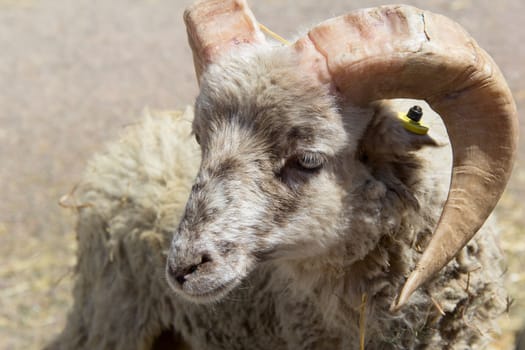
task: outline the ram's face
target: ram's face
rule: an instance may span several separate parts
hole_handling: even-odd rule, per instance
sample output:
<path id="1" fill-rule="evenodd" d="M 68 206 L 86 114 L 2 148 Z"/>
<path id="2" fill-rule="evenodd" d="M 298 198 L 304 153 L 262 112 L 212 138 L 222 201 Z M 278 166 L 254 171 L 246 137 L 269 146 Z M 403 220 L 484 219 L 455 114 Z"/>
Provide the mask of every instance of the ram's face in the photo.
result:
<path id="1" fill-rule="evenodd" d="M 340 116 L 334 109 L 333 101 L 322 89 L 311 86 L 283 64 L 276 69 L 265 67 L 268 63 L 254 60 L 249 64 L 214 66 L 204 78 L 195 111 L 194 132 L 202 150 L 202 162 L 181 222 L 172 242 L 167 271 L 168 278 L 173 289 L 193 301 L 202 302 L 218 300 L 240 282 L 257 264 L 271 259 L 288 258 L 317 254 L 328 245 L 335 244 L 334 227 L 340 223 L 343 191 L 337 173 L 342 150 L 347 147 L 347 138 Z"/>
<path id="2" fill-rule="evenodd" d="M 191 295 L 214 293 L 249 271 L 256 252 L 284 251 L 289 243 L 299 239 L 298 248 L 308 234 L 294 235 L 301 230 L 314 230 L 320 216 L 339 217 L 341 205 L 330 212 L 327 197 L 340 202 L 336 194 L 337 182 L 334 161 L 344 142 L 344 132 L 324 92 L 314 86 L 329 84 L 347 104 L 351 101 L 361 106 L 380 99 L 413 97 L 426 100 L 442 116 L 453 146 L 452 178 L 448 198 L 432 239 L 404 286 L 393 309 L 399 309 L 413 292 L 449 263 L 473 236 L 493 209 L 507 184 L 515 159 L 519 135 L 516 108 L 508 86 L 495 63 L 458 24 L 446 18 L 408 6 L 393 5 L 360 10 L 320 23 L 292 45 L 276 50 L 266 41 L 245 1 L 230 1 L 201 1 L 187 10 L 184 15 L 197 74 L 203 88 L 197 110 L 196 132 L 202 139 L 204 159 L 197 187 L 188 204 L 188 211 L 174 240 L 171 256 L 168 262 L 172 275 L 180 276 L 181 261 L 194 261 L 185 276 L 194 277 L 196 282 L 173 284 Z M 236 260 L 224 254 L 219 258 L 199 253 L 199 249 L 217 248 L 236 240 L 239 246 Z M 230 157 L 237 168 L 237 174 L 218 181 L 217 167 Z M 242 51 L 256 51 L 263 48 L 274 53 L 255 57 Z M 215 287 L 199 282 L 199 278 L 209 278 Z M 344 126 L 356 137 L 353 122 Z M 350 136 L 347 150 L 357 138 Z M 283 146 L 279 141 L 283 138 L 291 138 Z M 207 215 L 198 206 L 206 208 L 211 215 Z"/>

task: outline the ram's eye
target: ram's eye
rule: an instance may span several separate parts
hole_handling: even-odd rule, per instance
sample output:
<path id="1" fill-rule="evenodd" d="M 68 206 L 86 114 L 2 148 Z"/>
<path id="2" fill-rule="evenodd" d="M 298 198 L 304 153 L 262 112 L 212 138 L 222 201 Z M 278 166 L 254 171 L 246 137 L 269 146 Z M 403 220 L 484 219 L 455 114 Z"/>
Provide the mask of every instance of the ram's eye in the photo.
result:
<path id="1" fill-rule="evenodd" d="M 320 169 L 323 165 L 325 160 L 323 155 L 319 153 L 313 152 L 306 152 L 299 154 L 297 157 L 297 162 L 300 167 L 305 169 L 308 170 L 315 170 Z"/>
<path id="2" fill-rule="evenodd" d="M 198 134 L 196 133 L 194 134 L 196 142 L 200 145 L 201 143 L 200 142 L 200 138 Z"/>

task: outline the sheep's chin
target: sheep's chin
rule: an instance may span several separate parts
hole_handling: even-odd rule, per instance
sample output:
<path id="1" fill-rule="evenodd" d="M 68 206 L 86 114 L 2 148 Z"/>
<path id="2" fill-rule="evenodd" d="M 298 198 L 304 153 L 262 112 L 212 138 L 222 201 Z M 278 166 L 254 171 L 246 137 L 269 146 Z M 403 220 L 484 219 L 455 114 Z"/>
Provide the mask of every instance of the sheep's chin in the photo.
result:
<path id="1" fill-rule="evenodd" d="M 239 283 L 239 279 L 235 278 L 227 281 L 222 281 L 218 286 L 216 282 L 212 287 L 207 286 L 206 284 L 199 281 L 187 281 L 182 287 L 175 282 L 167 275 L 168 282 L 172 290 L 178 295 L 191 302 L 199 304 L 205 304 L 219 301 L 235 288 Z"/>
<path id="2" fill-rule="evenodd" d="M 211 303 L 219 301 L 235 288 L 239 284 L 234 280 L 233 280 L 211 290 L 193 293 L 189 293 L 183 290 L 179 290 L 179 295 L 183 296 L 186 299 L 194 303 L 202 304 Z"/>

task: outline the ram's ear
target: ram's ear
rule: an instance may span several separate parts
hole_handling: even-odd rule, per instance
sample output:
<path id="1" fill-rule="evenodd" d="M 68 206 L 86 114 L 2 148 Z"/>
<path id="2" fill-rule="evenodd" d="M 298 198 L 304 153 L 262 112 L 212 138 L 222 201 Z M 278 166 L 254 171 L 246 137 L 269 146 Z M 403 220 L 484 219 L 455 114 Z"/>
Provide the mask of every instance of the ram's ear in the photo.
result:
<path id="1" fill-rule="evenodd" d="M 407 130 L 399 117 L 399 113 L 391 103 L 387 101 L 381 101 L 373 103 L 374 115 L 366 130 L 360 143 L 360 149 L 366 157 L 383 158 L 391 158 L 394 162 L 394 158 L 403 156 L 427 146 L 436 147 L 444 146 L 445 144 L 436 140 L 428 133 L 423 135 Z"/>
<path id="2" fill-rule="evenodd" d="M 419 174 L 417 170 L 421 168 L 421 162 L 415 153 L 424 146 L 439 147 L 443 145 L 427 134 L 423 135 L 408 131 L 399 117 L 399 113 L 389 102 L 381 101 L 373 104 L 374 114 L 365 131 L 358 145 L 357 157 L 369 170 L 372 176 L 386 187 L 391 192 L 397 195 L 393 200 L 399 201 L 398 203 L 407 208 L 419 209 L 419 203 L 413 192 L 413 186 L 419 182 Z"/>

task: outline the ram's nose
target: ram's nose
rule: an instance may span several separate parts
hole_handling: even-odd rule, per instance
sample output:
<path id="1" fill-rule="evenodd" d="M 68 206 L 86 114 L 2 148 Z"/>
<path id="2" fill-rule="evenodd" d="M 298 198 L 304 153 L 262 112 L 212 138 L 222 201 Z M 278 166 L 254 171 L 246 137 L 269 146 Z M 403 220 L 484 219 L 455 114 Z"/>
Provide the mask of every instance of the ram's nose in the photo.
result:
<path id="1" fill-rule="evenodd" d="M 167 268 L 168 272 L 172 279 L 178 283 L 181 287 L 185 283 L 190 276 L 196 274 L 199 269 L 203 268 L 207 264 L 211 264 L 212 260 L 209 254 L 203 253 L 198 260 L 198 263 L 186 264 L 178 264 L 172 259 L 168 259 Z"/>

